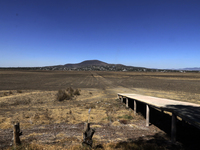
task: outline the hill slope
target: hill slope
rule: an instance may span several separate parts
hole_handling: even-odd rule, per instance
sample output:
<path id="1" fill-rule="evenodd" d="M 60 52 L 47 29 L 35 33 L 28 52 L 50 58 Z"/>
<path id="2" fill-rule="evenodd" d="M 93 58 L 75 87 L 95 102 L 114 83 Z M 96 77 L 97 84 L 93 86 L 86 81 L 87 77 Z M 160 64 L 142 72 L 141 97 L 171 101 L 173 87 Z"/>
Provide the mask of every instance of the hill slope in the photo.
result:
<path id="1" fill-rule="evenodd" d="M 93 66 L 104 66 L 109 65 L 107 63 L 97 60 L 87 60 L 80 63 L 74 64 L 65 64 L 64 67 L 71 68 L 79 68 Z"/>
<path id="2" fill-rule="evenodd" d="M 110 71 L 133 71 L 147 69 L 143 67 L 126 66 L 121 64 L 109 64 L 105 62 L 97 60 L 87 60 L 85 61 L 84 61 L 80 63 L 73 64 L 69 64 L 54 66 L 50 66 L 44 67 L 49 69 L 52 70 L 86 70 L 84 71 L 89 70 L 93 70 Z"/>

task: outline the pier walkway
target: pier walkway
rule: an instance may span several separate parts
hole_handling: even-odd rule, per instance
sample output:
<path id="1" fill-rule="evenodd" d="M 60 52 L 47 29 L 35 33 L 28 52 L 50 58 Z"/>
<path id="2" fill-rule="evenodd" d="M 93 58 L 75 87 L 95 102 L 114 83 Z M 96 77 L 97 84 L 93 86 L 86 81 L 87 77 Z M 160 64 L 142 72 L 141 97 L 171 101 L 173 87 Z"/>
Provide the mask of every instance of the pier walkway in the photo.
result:
<path id="1" fill-rule="evenodd" d="M 171 133 L 171 138 L 172 142 L 175 142 L 176 140 L 176 120 L 178 115 L 183 120 L 200 129 L 200 105 L 192 103 L 179 101 L 168 99 L 154 97 L 141 95 L 136 94 L 124 93 L 118 93 L 118 98 L 123 102 L 124 99 L 126 99 L 126 107 L 129 107 L 129 101 L 134 101 L 134 113 L 136 113 L 137 107 L 137 102 L 140 102 L 145 104 L 146 106 L 146 126 L 149 126 L 149 121 L 150 111 L 149 107 L 155 108 L 160 110 L 163 111 L 167 111 L 172 113 Z"/>

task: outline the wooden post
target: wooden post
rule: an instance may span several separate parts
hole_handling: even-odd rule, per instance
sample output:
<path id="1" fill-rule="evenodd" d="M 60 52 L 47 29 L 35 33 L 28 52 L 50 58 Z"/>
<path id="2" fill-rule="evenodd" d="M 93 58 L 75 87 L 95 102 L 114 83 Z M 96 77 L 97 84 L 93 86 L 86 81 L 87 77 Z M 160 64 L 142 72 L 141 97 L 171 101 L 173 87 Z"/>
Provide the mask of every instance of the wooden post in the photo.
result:
<path id="1" fill-rule="evenodd" d="M 149 113 L 150 115 L 149 105 L 146 105 L 146 126 L 149 126 Z"/>
<path id="2" fill-rule="evenodd" d="M 21 124 L 17 123 L 14 125 L 13 134 L 13 142 L 15 149 L 17 145 L 21 145 L 21 142 L 19 136 L 22 135 L 22 132 L 20 132 L 20 125 Z"/>
<path id="3" fill-rule="evenodd" d="M 177 117 L 172 111 L 172 118 L 171 131 L 171 140 L 173 143 L 176 142 L 176 117 Z"/>
<path id="4" fill-rule="evenodd" d="M 121 103 L 123 103 L 123 96 L 121 96 Z"/>
<path id="5" fill-rule="evenodd" d="M 136 115 L 136 110 L 137 108 L 136 104 L 136 100 L 134 100 L 134 115 Z"/>
<path id="6" fill-rule="evenodd" d="M 93 134 L 94 136 L 95 130 L 91 128 L 90 127 L 90 123 L 86 123 L 86 124 L 83 134 L 83 140 L 82 145 L 85 146 L 85 145 L 88 146 L 92 147 L 93 141 L 92 140 Z"/>
<path id="7" fill-rule="evenodd" d="M 128 98 L 126 96 L 126 108 L 128 108 L 129 107 L 128 102 Z"/>

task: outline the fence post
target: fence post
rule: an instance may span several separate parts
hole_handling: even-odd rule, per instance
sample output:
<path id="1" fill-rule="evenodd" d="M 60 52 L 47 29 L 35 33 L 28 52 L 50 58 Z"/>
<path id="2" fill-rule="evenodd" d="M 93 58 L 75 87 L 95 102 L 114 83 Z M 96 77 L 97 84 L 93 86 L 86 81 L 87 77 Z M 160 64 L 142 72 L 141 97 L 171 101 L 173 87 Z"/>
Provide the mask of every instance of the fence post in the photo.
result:
<path id="1" fill-rule="evenodd" d="M 134 100 L 134 115 L 136 115 L 136 110 L 137 108 L 136 104 L 136 100 Z"/>
<path id="2" fill-rule="evenodd" d="M 20 132 L 20 125 L 21 124 L 18 123 L 14 124 L 13 135 L 13 142 L 15 149 L 17 145 L 21 145 L 21 142 L 19 136 L 22 135 L 22 132 Z"/>
<path id="3" fill-rule="evenodd" d="M 172 118 L 171 131 L 171 140 L 173 143 L 176 142 L 176 117 L 177 117 L 172 111 Z"/>
<path id="4" fill-rule="evenodd" d="M 129 102 L 128 98 L 126 96 L 126 108 L 130 107 L 129 106 L 128 102 Z"/>
<path id="5" fill-rule="evenodd" d="M 86 124 L 83 134 L 83 140 L 82 145 L 87 145 L 91 147 L 92 147 L 93 141 L 92 140 L 93 134 L 94 136 L 95 130 L 91 128 L 90 127 L 90 123 L 86 123 Z"/>
<path id="6" fill-rule="evenodd" d="M 149 109 L 149 105 L 147 103 L 146 108 L 146 126 L 149 126 L 149 116 L 150 112 Z"/>
<path id="7" fill-rule="evenodd" d="M 121 103 L 123 103 L 123 96 L 121 96 Z"/>

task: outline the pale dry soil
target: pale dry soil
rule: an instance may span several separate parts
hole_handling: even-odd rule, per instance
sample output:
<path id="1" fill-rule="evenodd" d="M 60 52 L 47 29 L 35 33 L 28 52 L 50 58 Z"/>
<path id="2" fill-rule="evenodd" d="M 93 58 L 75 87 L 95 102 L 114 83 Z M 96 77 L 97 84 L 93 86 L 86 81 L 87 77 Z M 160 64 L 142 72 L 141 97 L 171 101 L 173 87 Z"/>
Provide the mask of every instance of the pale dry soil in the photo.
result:
<path id="1" fill-rule="evenodd" d="M 20 127 L 23 133 L 21 137 L 22 143 L 33 143 L 47 149 L 70 149 L 74 146 L 81 145 L 84 124 L 88 121 L 88 111 L 91 107 L 90 118 L 91 127 L 95 129 L 95 133 L 93 138 L 94 142 L 93 146 L 103 145 L 103 149 L 122 149 L 124 142 L 133 143 L 137 141 L 137 145 L 130 145 L 136 149 L 146 149 L 141 145 L 141 141 L 149 146 L 158 149 L 184 149 L 184 144 L 178 141 L 174 144 L 170 142 L 170 137 L 161 129 L 153 124 L 148 127 L 145 126 L 145 120 L 141 113 L 134 115 L 132 108 L 126 108 L 124 104 L 117 99 L 117 93 L 133 93 L 172 99 L 191 102 L 200 104 L 200 92 L 196 92 L 196 88 L 200 85 L 196 84 L 193 89 L 192 85 L 193 81 L 199 80 L 199 76 L 195 74 L 195 78 L 189 75 L 182 77 L 178 75 L 169 74 L 169 78 L 161 75 L 136 73 L 123 73 L 83 72 L 79 73 L 75 72 L 65 73 L 61 72 L 45 72 L 40 73 L 34 72 L 6 72 L 0 72 L 1 81 L 0 102 L 0 149 L 12 147 L 12 130 L 14 122 L 20 122 Z M 65 100 L 61 102 L 56 100 L 56 95 L 59 89 L 65 89 L 70 86 L 81 89 L 80 96 L 75 96 L 70 100 Z M 177 90 L 172 90 L 176 85 L 183 84 L 189 83 L 189 87 Z M 114 146 L 104 145 L 113 143 L 119 144 Z M 38 80 L 39 78 L 42 84 L 40 86 Z M 23 75 L 24 80 L 20 78 Z M 156 84 L 158 80 L 160 84 Z M 31 84 L 26 84 L 30 81 Z M 5 89 L 1 86 L 4 85 Z"/>

